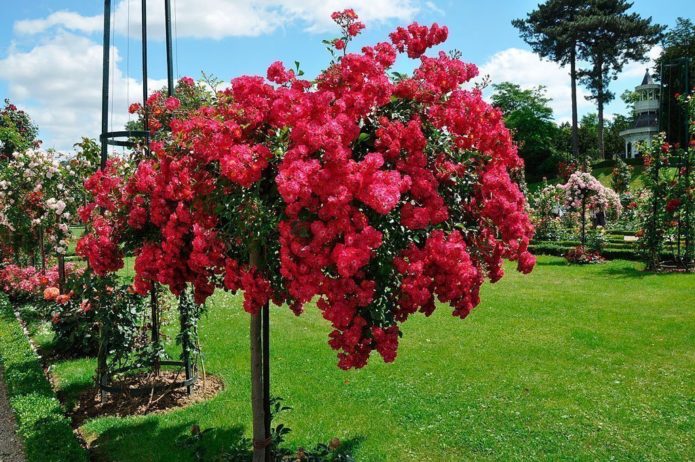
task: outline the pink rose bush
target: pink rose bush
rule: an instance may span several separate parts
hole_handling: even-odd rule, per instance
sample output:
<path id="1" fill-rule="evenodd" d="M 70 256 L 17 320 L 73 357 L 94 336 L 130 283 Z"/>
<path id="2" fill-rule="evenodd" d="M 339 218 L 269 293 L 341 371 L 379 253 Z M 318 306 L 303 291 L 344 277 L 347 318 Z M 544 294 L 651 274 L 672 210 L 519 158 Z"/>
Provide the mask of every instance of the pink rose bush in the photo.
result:
<path id="1" fill-rule="evenodd" d="M 615 212 L 619 215 L 622 208 L 620 201 L 620 197 L 610 188 L 603 186 L 600 181 L 587 172 L 577 171 L 570 176 L 566 184 L 558 186 L 564 191 L 564 204 L 568 209 L 576 211 L 582 210 L 583 202 L 588 210 L 600 210 L 606 212 L 610 210 Z"/>
<path id="2" fill-rule="evenodd" d="M 0 237 L 4 242 L 9 243 L 17 250 L 23 249 L 29 252 L 36 247 L 42 234 L 45 240 L 46 251 L 53 251 L 58 254 L 65 254 L 70 236 L 69 226 L 72 218 L 70 211 L 73 199 L 66 189 L 63 172 L 54 152 L 29 150 L 27 151 L 14 153 L 11 158 L 0 166 Z"/>
<path id="3" fill-rule="evenodd" d="M 430 58 L 423 53 L 447 39 L 447 27 L 413 25 L 395 30 L 388 40 L 347 53 L 351 41 L 364 27 L 351 9 L 333 15 L 343 34 L 332 46 L 343 53 L 311 82 L 279 63 L 271 64 L 266 77 L 242 75 L 203 106 L 185 110 L 160 95 L 149 99 L 157 107 L 148 113 L 153 131 L 152 154 L 131 171 L 115 159 L 85 183 L 94 200 L 79 212 L 91 229 L 77 247 L 97 274 L 110 274 L 122 267 L 126 250 L 136 253 L 134 289 L 144 295 L 158 282 L 178 294 L 191 284 L 197 303 L 202 303 L 217 289 L 244 290 L 244 309 L 255 314 L 268 301 L 289 306 L 298 315 L 312 299 L 332 326 L 328 342 L 338 353 L 340 368 L 362 368 L 375 349 L 386 362 L 395 360 L 401 324 L 417 311 L 430 316 L 438 301 L 450 304 L 455 316 L 463 318 L 480 302 L 479 291 L 486 278 L 493 282 L 503 277 L 503 260 L 515 260 L 519 271 L 530 273 L 536 261 L 527 249 L 534 230 L 526 213 L 526 199 L 510 175 L 524 166 L 500 113 L 483 100 L 480 90 L 461 87 L 477 75 L 477 68 L 441 51 Z M 399 53 L 420 61 L 412 75 L 393 79 L 389 73 Z"/>
<path id="4" fill-rule="evenodd" d="M 58 282 L 58 272 L 57 267 L 47 268 L 45 272 L 31 266 L 23 267 L 12 263 L 0 268 L 0 289 L 9 295 L 11 299 L 18 300 L 39 299 L 43 298 L 45 289 L 57 286 Z"/>

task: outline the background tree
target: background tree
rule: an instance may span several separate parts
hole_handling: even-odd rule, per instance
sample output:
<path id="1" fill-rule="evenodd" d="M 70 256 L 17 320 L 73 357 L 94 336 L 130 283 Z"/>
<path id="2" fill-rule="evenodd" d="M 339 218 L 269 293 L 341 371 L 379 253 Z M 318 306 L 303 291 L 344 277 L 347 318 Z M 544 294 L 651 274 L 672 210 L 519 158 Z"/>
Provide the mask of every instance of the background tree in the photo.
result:
<path id="1" fill-rule="evenodd" d="M 599 152 L 597 148 L 596 142 L 598 135 L 598 117 L 596 113 L 588 113 L 581 117 L 578 133 L 580 155 L 576 160 L 581 164 L 589 163 L 599 157 Z"/>
<path id="2" fill-rule="evenodd" d="M 628 61 L 645 61 L 647 52 L 661 39 L 664 26 L 652 23 L 651 18 L 642 18 L 638 13 L 627 13 L 633 4 L 623 0 L 594 0 L 587 3 L 588 7 L 573 27 L 576 27 L 580 38 L 578 42 L 581 57 L 590 62 L 590 67 L 579 72 L 580 80 L 589 90 L 591 94 L 587 98 L 596 102 L 598 113 L 598 149 L 601 159 L 605 158 L 604 115 L 604 106 L 616 96 L 608 89 L 610 81 L 615 79 Z"/>
<path id="3" fill-rule="evenodd" d="M 675 26 L 666 33 L 663 42 L 663 51 L 656 61 L 656 76 L 663 85 L 662 90 L 660 111 L 662 115 L 660 122 L 660 130 L 666 132 L 668 143 L 683 145 L 687 143 L 688 137 L 687 128 L 687 112 L 681 104 L 677 102 L 678 94 L 686 93 L 695 86 L 695 25 L 690 19 L 678 18 Z M 686 58 L 690 58 L 687 78 L 690 82 L 686 82 Z"/>
<path id="4" fill-rule="evenodd" d="M 620 135 L 621 131 L 626 130 L 632 127 L 633 121 L 632 115 L 627 116 L 619 114 L 615 114 L 612 120 L 607 122 L 604 132 L 604 136 L 605 150 L 608 156 L 615 156 L 617 159 L 625 150 L 625 141 Z"/>
<path id="5" fill-rule="evenodd" d="M 514 19 L 511 24 L 518 29 L 523 40 L 530 45 L 534 52 L 561 65 L 570 65 L 572 111 L 572 153 L 576 158 L 579 154 L 578 121 L 576 87 L 578 77 L 576 67 L 579 38 L 577 24 L 586 6 L 586 2 L 579 0 L 549 0 L 541 4 L 524 19 Z"/>
<path id="6" fill-rule="evenodd" d="M 668 30 L 664 35 L 662 43 L 663 48 L 662 52 L 655 62 L 655 66 L 654 71 L 657 79 L 661 80 L 661 64 L 670 62 L 688 55 L 691 59 L 690 66 L 690 72 L 691 79 L 695 79 L 695 23 L 690 19 L 679 17 L 676 21 L 676 25 Z"/>
<path id="7" fill-rule="evenodd" d="M 553 121 L 553 111 L 548 105 L 550 99 L 545 96 L 545 88 L 541 86 L 524 90 L 519 85 L 509 82 L 504 82 L 493 86 L 492 104 L 503 112 L 506 126 L 513 131 L 513 136 L 519 147 L 519 154 L 524 159 L 527 178 L 534 181 L 555 171 L 557 162 L 563 157 L 557 151 L 555 141 L 558 136 L 558 128 Z"/>
<path id="8" fill-rule="evenodd" d="M 4 100 L 5 106 L 0 112 L 0 159 L 7 159 L 15 152 L 19 152 L 24 151 L 30 148 L 37 148 L 41 142 L 37 140 L 38 129 L 26 112 L 19 109 L 7 99 Z"/>

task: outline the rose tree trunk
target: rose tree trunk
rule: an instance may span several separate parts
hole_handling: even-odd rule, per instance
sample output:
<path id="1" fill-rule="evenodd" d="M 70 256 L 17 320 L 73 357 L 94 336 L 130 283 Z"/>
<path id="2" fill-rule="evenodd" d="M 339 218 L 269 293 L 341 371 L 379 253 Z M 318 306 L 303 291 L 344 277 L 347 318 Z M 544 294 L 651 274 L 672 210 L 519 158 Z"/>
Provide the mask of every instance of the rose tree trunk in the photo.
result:
<path id="1" fill-rule="evenodd" d="M 250 316 L 250 342 L 251 364 L 251 384 L 253 427 L 253 462 L 265 462 L 268 448 L 266 448 L 265 417 L 263 387 L 262 337 L 261 320 L 261 311 Z M 260 263 L 260 253 L 258 245 L 253 245 L 250 251 L 250 260 L 251 266 L 258 268 Z"/>

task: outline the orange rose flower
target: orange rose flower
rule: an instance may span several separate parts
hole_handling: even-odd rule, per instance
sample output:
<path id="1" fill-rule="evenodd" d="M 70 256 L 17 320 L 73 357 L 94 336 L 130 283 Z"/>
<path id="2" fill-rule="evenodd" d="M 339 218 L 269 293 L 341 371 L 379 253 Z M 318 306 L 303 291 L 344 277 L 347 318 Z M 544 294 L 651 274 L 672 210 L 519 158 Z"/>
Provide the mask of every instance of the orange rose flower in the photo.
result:
<path id="1" fill-rule="evenodd" d="M 44 299 L 48 301 L 55 300 L 60 294 L 60 290 L 56 287 L 47 287 L 44 291 L 43 293 Z"/>

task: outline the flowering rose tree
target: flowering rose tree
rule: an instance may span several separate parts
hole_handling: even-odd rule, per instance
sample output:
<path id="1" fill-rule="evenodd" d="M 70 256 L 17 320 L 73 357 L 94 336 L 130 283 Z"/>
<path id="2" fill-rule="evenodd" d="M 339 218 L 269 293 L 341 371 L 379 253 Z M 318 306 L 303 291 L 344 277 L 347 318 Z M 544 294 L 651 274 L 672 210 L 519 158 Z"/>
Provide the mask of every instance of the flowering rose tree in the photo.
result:
<path id="1" fill-rule="evenodd" d="M 461 87 L 477 75 L 477 68 L 442 52 L 433 57 L 424 56 L 426 50 L 447 40 L 447 27 L 413 25 L 397 28 L 386 41 L 350 54 L 345 49 L 363 27 L 351 9 L 333 15 L 343 34 L 331 43 L 339 56 L 311 83 L 277 62 L 268 67 L 267 78 L 246 76 L 233 79 L 229 88 L 219 92 L 213 103 L 178 118 L 176 100 L 172 98 L 158 118 L 171 129 L 171 135 L 151 143 L 152 158 L 141 161 L 130 178 L 122 180 L 115 160 L 88 181 L 96 199 L 81 212 L 93 229 L 78 245 L 96 273 L 107 274 L 123 266 L 124 247 L 136 251 L 134 290 L 146 294 L 158 282 L 178 295 L 192 285 L 196 303 L 202 303 L 218 288 L 244 291 L 244 309 L 251 314 L 252 385 L 255 460 L 262 460 L 265 449 L 261 393 L 260 342 L 261 311 L 272 300 L 277 306 L 286 303 L 298 316 L 312 298 L 332 327 L 328 344 L 338 352 L 338 366 L 344 369 L 363 367 L 375 349 L 387 363 L 395 359 L 403 322 L 418 311 L 429 317 L 438 301 L 451 305 L 454 316 L 464 318 L 479 302 L 479 290 L 486 278 L 495 283 L 503 276 L 503 259 L 514 260 L 521 272 L 530 273 L 536 261 L 527 249 L 534 230 L 526 213 L 526 200 L 509 174 L 524 167 L 500 113 L 484 101 L 480 90 Z M 399 53 L 420 61 L 412 75 L 391 78 L 389 72 Z"/>
<path id="2" fill-rule="evenodd" d="M 15 258 L 19 258 L 19 251 L 23 251 L 34 260 L 37 250 L 41 254 L 42 268 L 45 269 L 46 251 L 54 251 L 59 255 L 64 255 L 67 249 L 71 216 L 69 209 L 72 199 L 66 192 L 61 169 L 53 151 L 28 150 L 12 154 L 12 159 L 0 165 L 0 232 L 3 242 L 9 243 Z"/>
<path id="3" fill-rule="evenodd" d="M 620 199 L 616 193 L 611 189 L 604 186 L 594 177 L 589 172 L 577 171 L 570 176 L 566 184 L 558 186 L 564 191 L 564 205 L 569 211 L 579 212 L 580 218 L 580 236 L 581 246 L 586 245 L 586 216 L 588 211 L 601 212 L 605 213 L 610 210 L 612 210 L 619 214 L 621 209 Z"/>
<path id="4" fill-rule="evenodd" d="M 563 233 L 562 229 L 563 225 L 561 218 L 564 213 L 563 207 L 565 193 L 563 189 L 558 185 L 550 185 L 544 180 L 542 188 L 529 196 L 529 200 L 531 208 L 531 216 L 535 231 L 534 239 L 549 241 L 559 240 L 563 237 Z"/>

